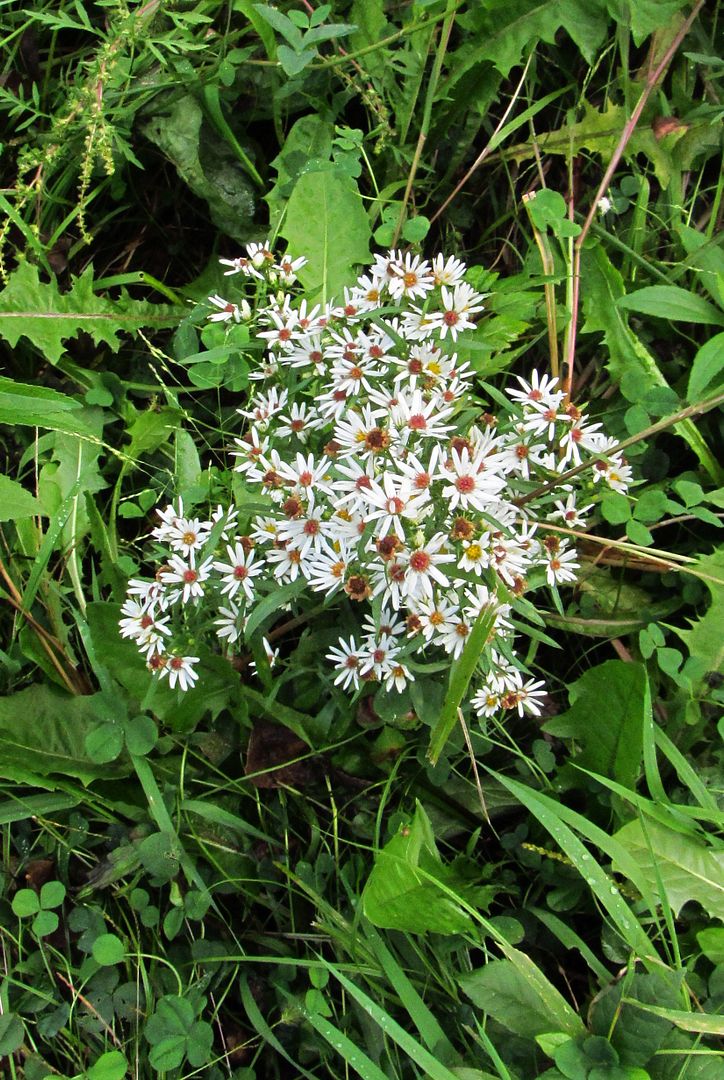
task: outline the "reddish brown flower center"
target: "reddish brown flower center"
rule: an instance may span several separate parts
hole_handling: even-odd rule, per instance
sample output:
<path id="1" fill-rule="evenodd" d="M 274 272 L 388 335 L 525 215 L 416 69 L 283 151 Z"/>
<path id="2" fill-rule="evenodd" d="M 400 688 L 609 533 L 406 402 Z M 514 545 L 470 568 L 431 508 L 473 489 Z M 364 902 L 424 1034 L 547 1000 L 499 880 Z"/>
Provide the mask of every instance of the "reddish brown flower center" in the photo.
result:
<path id="1" fill-rule="evenodd" d="M 305 426 L 305 422 L 300 419 L 295 419 L 290 422 L 290 426 L 291 430 L 295 432 L 299 432 L 303 430 Z"/>
<path id="2" fill-rule="evenodd" d="M 411 416 L 407 425 L 413 430 L 427 430 L 427 421 L 424 415 L 420 413 Z"/>
<path id="3" fill-rule="evenodd" d="M 455 486 L 458 491 L 463 494 L 469 494 L 475 490 L 475 482 L 474 478 L 468 475 L 464 475 L 457 478 L 455 482 Z"/>
<path id="4" fill-rule="evenodd" d="M 194 569 L 188 568 L 190 569 L 185 570 L 182 576 L 185 583 L 191 584 L 195 582 L 198 578 L 198 573 Z"/>
<path id="5" fill-rule="evenodd" d="M 237 565 L 234 569 L 233 573 L 233 577 L 237 580 L 241 580 L 245 579 L 248 575 L 248 568 L 243 565 Z"/>
<path id="6" fill-rule="evenodd" d="M 172 670 L 178 670 L 182 669 L 183 665 L 183 659 L 179 657 L 174 657 L 169 661 L 169 665 Z"/>
<path id="7" fill-rule="evenodd" d="M 146 614 L 141 617 L 140 622 L 140 626 L 142 629 L 146 629 L 153 625 L 153 620 L 151 616 Z"/>
<path id="8" fill-rule="evenodd" d="M 390 443 L 390 438 L 388 434 L 379 427 L 375 427 L 366 434 L 364 441 L 366 448 L 375 452 L 386 449 Z"/>
<path id="9" fill-rule="evenodd" d="M 415 572 L 423 573 L 427 571 L 431 563 L 431 559 L 428 553 L 423 550 L 419 550 L 414 552 L 413 552 L 410 558 L 410 566 Z"/>
<path id="10" fill-rule="evenodd" d="M 443 317 L 443 321 L 446 325 L 451 327 L 456 325 L 459 322 L 460 318 L 459 314 L 455 311 L 445 311 Z"/>

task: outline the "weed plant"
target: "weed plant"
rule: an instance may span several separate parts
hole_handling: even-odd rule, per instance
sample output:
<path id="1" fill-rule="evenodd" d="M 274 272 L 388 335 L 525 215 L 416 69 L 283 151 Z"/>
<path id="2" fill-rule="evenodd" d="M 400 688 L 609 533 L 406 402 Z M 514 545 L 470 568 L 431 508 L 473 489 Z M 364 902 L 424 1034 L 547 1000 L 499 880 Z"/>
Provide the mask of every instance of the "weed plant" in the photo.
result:
<path id="1" fill-rule="evenodd" d="M 724 1075 L 724 849 L 722 845 L 722 472 L 720 460 L 723 344 L 721 5 L 683 0 L 451 0 L 251 3 L 36 0 L 2 7 L 0 301 L 2 454 L 0 583 L 1 1069 L 10 1078 L 232 1077 L 236 1080 L 361 1077 L 365 1080 L 716 1080 Z M 382 430 L 398 435 L 413 414 L 445 426 L 431 363 L 464 381 L 454 420 L 469 442 L 441 451 L 432 515 L 420 521 L 388 503 L 410 495 L 389 478 L 410 449 L 368 473 L 374 499 L 359 504 L 363 537 L 382 528 L 407 550 L 424 550 L 426 519 L 441 529 L 464 474 L 480 497 L 464 511 L 484 537 L 500 519 L 499 493 L 466 471 L 485 437 L 509 453 L 525 395 L 543 387 L 569 415 L 531 478 L 520 468 L 505 498 L 537 508 L 542 546 L 518 581 L 468 560 L 463 569 L 478 600 L 463 646 L 414 654 L 406 633 L 380 640 L 383 587 L 371 601 L 375 649 L 358 659 L 361 619 L 349 575 L 335 592 L 319 547 L 312 588 L 280 568 L 311 501 L 329 518 L 326 465 L 297 515 L 269 480 L 340 439 L 333 410 L 317 425 L 323 374 L 292 360 L 280 333 L 325 304 L 338 321 L 318 327 L 338 384 L 350 375 L 353 312 L 387 248 L 395 250 L 386 307 L 367 310 L 364 332 L 408 368 Z M 223 612 L 208 634 L 181 620 L 174 680 L 152 674 L 147 659 L 165 655 L 126 593 L 154 574 L 153 539 L 172 546 L 159 585 L 184 592 L 174 557 L 198 573 L 192 531 L 212 550 Z M 410 306 L 425 307 L 437 334 L 425 376 L 409 368 Z M 242 539 L 266 517 L 284 529 L 261 579 Z M 459 278 L 409 296 L 442 251 L 465 263 Z M 583 458 L 560 441 L 582 410 L 595 436 Z M 367 469 L 353 436 L 326 456 L 356 478 Z M 287 398 L 267 431 L 261 415 L 280 369 Z M 519 637 L 486 644 L 494 604 Z M 297 276 L 308 307 L 275 296 Z M 566 576 L 550 566 L 561 549 L 578 565 Z M 441 335 L 446 312 L 465 317 L 466 327 Z M 580 485 L 591 496 L 574 505 L 561 483 Z M 613 459 L 627 483 L 600 482 Z M 241 539 L 221 538 L 232 509 Z M 373 593 L 374 566 L 354 566 Z M 292 442 L 311 417 L 309 442 Z"/>

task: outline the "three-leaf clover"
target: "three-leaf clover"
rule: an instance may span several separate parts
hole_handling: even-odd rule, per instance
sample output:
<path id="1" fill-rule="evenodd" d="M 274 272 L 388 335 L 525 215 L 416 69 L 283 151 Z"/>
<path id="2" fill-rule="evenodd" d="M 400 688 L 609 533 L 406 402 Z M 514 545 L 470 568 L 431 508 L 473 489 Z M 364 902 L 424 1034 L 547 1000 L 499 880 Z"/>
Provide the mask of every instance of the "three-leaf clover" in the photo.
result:
<path id="1" fill-rule="evenodd" d="M 59 924 L 59 918 L 53 909 L 60 907 L 65 899 L 66 891 L 65 887 L 60 881 L 49 881 L 42 886 L 39 894 L 32 889 L 26 888 L 20 889 L 15 895 L 12 902 L 12 909 L 17 918 L 27 918 L 33 916 L 32 931 L 37 937 L 45 937 L 54 932 Z"/>
<path id="2" fill-rule="evenodd" d="M 159 1071 L 165 1071 L 179 1067 L 185 1058 L 193 1068 L 199 1068 L 207 1063 L 211 1055 L 213 1032 L 211 1026 L 205 1021 L 196 1019 L 193 1005 L 185 998 L 167 995 L 159 1000 L 155 1011 L 146 1024 L 145 1035 L 152 1048 L 149 1057 L 150 1064 Z"/>

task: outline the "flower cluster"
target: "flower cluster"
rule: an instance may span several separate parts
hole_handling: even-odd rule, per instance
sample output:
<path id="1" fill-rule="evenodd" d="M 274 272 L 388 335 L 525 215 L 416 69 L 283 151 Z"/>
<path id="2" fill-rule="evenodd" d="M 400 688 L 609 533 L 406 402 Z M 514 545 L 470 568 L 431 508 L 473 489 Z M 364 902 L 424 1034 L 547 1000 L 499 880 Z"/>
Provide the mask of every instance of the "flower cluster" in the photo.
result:
<path id="1" fill-rule="evenodd" d="M 358 633 L 342 638 L 328 653 L 337 684 L 352 692 L 371 681 L 401 692 L 431 660 L 459 657 L 478 617 L 486 615 L 492 628 L 474 680 L 472 706 L 483 717 L 505 709 L 539 713 L 542 684 L 525 675 L 514 651 L 513 611 L 530 589 L 574 582 L 579 563 L 566 531 L 584 525 L 592 504 L 580 505 L 581 491 L 594 498 L 598 484 L 625 492 L 631 473 L 612 441 L 569 400 L 555 378 L 538 374 L 516 379 L 497 415 L 482 412 L 475 396 L 473 369 L 456 354 L 460 334 L 474 329 L 485 299 L 465 280 L 466 268 L 460 260 L 439 255 L 430 261 L 397 251 L 377 256 L 373 265 L 338 302 L 313 305 L 291 289 L 306 260 L 277 259 L 266 245 L 249 245 L 246 256 L 223 261 L 229 275 L 242 274 L 248 294 L 233 302 L 213 295 L 211 321 L 246 322 L 265 347 L 265 358 L 250 377 L 261 383 L 239 411 L 245 425 L 231 452 L 246 487 L 258 493 L 267 509 L 238 528 L 237 510 L 219 507 L 207 522 L 185 516 L 181 504 L 163 510 L 152 536 L 164 546 L 163 563 L 153 582 L 131 581 L 120 632 L 134 639 L 151 668 L 185 690 L 197 680 L 189 614 L 204 612 L 224 650 L 240 648 L 253 604 L 280 586 L 293 582 L 360 611 Z M 543 491 L 537 489 L 585 460 L 592 465 L 582 476 Z"/>

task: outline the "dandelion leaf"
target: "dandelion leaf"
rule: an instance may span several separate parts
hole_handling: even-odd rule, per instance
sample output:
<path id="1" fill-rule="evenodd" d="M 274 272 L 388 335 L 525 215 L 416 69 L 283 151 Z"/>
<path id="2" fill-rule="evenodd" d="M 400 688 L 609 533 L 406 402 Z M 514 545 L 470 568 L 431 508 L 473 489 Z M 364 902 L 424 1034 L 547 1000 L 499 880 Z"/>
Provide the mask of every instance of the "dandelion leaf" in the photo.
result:
<path id="1" fill-rule="evenodd" d="M 0 335 L 14 348 L 22 337 L 27 339 L 54 365 L 60 360 L 65 350 L 65 342 L 76 338 L 81 331 L 89 335 L 96 345 L 106 344 L 114 350 L 118 347 L 120 330 L 134 334 L 142 328 L 172 326 L 178 322 L 179 312 L 171 307 L 132 300 L 124 293 L 117 302 L 95 294 L 92 266 L 88 266 L 81 276 L 74 278 L 69 292 L 61 292 L 55 279 L 45 282 L 40 281 L 37 267 L 24 261 L 12 274 L 6 286 L 0 293 Z"/>
<path id="2" fill-rule="evenodd" d="M 323 302 L 342 295 L 344 287 L 354 283 L 359 266 L 371 262 L 369 246 L 371 234 L 369 223 L 357 186 L 351 178 L 333 169 L 304 174 L 300 177 L 289 200 L 286 216 L 281 232 L 289 245 L 289 252 L 295 257 L 302 255 L 307 256 L 308 262 L 298 275 L 306 290 L 316 301 Z"/>

